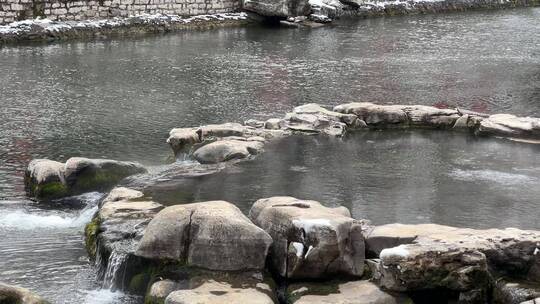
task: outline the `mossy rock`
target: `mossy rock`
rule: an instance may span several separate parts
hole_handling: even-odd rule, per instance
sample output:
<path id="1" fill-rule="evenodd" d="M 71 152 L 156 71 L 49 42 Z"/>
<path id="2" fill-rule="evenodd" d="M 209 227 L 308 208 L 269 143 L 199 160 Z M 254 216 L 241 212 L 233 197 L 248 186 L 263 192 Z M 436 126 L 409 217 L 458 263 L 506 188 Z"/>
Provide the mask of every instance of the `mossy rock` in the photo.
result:
<path id="1" fill-rule="evenodd" d="M 96 258 L 97 250 L 97 237 L 100 227 L 100 222 L 99 217 L 95 216 L 85 227 L 85 247 L 91 259 L 95 259 Z"/>

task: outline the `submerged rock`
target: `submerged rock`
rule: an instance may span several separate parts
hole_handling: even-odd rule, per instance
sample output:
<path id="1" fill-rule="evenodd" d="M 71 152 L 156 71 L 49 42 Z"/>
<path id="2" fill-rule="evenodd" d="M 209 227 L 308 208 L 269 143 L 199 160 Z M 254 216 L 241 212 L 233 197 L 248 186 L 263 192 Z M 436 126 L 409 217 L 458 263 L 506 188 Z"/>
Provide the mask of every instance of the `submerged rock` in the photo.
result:
<path id="1" fill-rule="evenodd" d="M 136 255 L 153 260 L 170 260 L 179 262 L 188 266 L 193 266 L 211 270 L 224 271 L 241 271 L 263 269 L 268 249 L 272 241 L 271 237 L 264 231 L 252 223 L 236 206 L 224 201 L 213 201 L 209 202 L 172 206 L 164 209 L 150 222 L 138 247 Z"/>
<path id="2" fill-rule="evenodd" d="M 362 222 L 353 219 L 345 207 L 328 208 L 315 201 L 300 200 L 292 197 L 273 197 L 259 200 L 254 204 L 250 211 L 249 216 L 255 224 L 262 228 L 272 236 L 273 240 L 269 255 L 269 261 L 274 270 L 282 277 L 294 279 L 309 278 L 328 278 L 332 275 L 338 274 L 354 276 L 359 276 L 363 275 L 365 251 Z"/>
<path id="3" fill-rule="evenodd" d="M 338 282 L 310 283 L 294 283 L 288 286 L 287 291 L 287 303 L 304 304 L 328 304 L 332 303 L 349 304 L 413 304 L 412 300 L 405 295 L 383 291 L 375 283 L 364 280 L 362 281 Z"/>
<path id="4" fill-rule="evenodd" d="M 126 177 L 132 175 L 146 172 L 146 169 L 137 163 L 102 159 L 92 159 L 75 157 L 67 160 L 65 164 L 59 162 L 43 159 L 38 159 L 31 161 L 26 170 L 25 177 L 25 184 L 28 194 L 39 199 L 52 199 L 59 198 L 71 195 L 75 195 L 90 191 L 103 190 L 113 186 Z"/>
<path id="5" fill-rule="evenodd" d="M 532 281 L 540 282 L 540 260 L 537 255 L 540 249 L 540 232 L 519 230 L 511 228 L 502 230 L 498 229 L 480 230 L 464 228 L 457 228 L 432 224 L 410 225 L 391 224 L 376 227 L 367 235 L 366 242 L 369 254 L 380 256 L 380 285 L 390 290 L 399 291 L 409 291 L 441 288 L 461 292 L 460 297 L 471 296 L 467 292 L 475 291 L 483 297 L 492 277 L 500 275 L 527 278 Z"/>
<path id="6" fill-rule="evenodd" d="M 234 139 L 228 140 L 226 139 L 217 141 L 203 146 L 199 148 L 193 153 L 193 157 L 202 164 L 210 164 L 223 162 L 236 159 L 241 159 L 261 153 L 263 151 L 264 143 L 264 139 L 260 138 L 253 138 L 243 139 Z"/>
<path id="7" fill-rule="evenodd" d="M 27 289 L 18 286 L 8 285 L 0 282 L 0 303 L 11 304 L 11 303 L 16 304 L 48 304 L 50 303 L 36 295 Z"/>

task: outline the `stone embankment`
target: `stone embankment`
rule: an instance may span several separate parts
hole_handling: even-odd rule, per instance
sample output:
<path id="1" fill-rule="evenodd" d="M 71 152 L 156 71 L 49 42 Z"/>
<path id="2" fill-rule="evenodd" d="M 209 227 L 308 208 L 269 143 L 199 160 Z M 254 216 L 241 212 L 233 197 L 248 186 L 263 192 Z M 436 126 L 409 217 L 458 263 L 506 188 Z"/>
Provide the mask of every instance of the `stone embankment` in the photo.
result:
<path id="1" fill-rule="evenodd" d="M 247 216 L 231 203 L 223 201 L 213 201 L 167 206 L 157 202 L 136 188 L 115 187 L 99 205 L 99 210 L 85 230 L 87 250 L 100 268 L 105 287 L 122 289 L 146 295 L 146 303 L 221 303 L 225 300 L 234 303 L 448 303 L 481 303 L 530 304 L 540 296 L 540 232 L 515 229 L 499 229 L 479 230 L 430 224 L 416 225 L 391 224 L 373 227 L 365 219 L 353 219 L 347 207 L 329 208 L 318 202 L 290 197 L 269 197 L 254 202 Z M 331 111 L 313 103 L 301 106 L 284 116 L 263 121 L 249 120 L 243 124 L 229 123 L 171 130 L 168 142 L 177 156 L 187 157 L 197 161 L 172 167 L 181 174 L 213 174 L 231 164 L 255 158 L 263 149 L 266 142 L 295 134 L 331 136 L 341 137 L 354 130 L 368 132 L 373 129 L 426 128 L 469 132 L 478 136 L 494 136 L 535 143 L 540 139 L 540 119 L 503 114 L 489 115 L 458 109 L 446 109 L 417 105 L 378 105 L 370 103 L 350 103 L 337 106 Z M 58 184 L 67 189 L 65 193 L 94 189 L 102 179 L 95 176 L 114 176 L 117 183 L 121 176 L 142 172 L 143 168 L 132 163 L 83 159 L 72 159 L 64 164 L 38 159 L 29 166 L 27 177 L 31 189 L 43 196 L 43 187 L 49 183 Z"/>
<path id="2" fill-rule="evenodd" d="M 246 13 L 224 13 L 209 15 L 199 15 L 191 17 L 184 17 L 177 15 L 170 15 L 160 14 L 150 15 L 146 14 L 127 17 L 116 17 L 109 19 L 105 19 L 74 21 L 55 21 L 48 19 L 25 20 L 11 23 L 0 27 L 0 44 L 24 41 L 48 41 L 72 39 L 104 38 L 141 35 L 153 33 L 164 33 L 187 29 L 206 29 L 218 27 L 236 26 L 245 25 L 251 22 Z"/>

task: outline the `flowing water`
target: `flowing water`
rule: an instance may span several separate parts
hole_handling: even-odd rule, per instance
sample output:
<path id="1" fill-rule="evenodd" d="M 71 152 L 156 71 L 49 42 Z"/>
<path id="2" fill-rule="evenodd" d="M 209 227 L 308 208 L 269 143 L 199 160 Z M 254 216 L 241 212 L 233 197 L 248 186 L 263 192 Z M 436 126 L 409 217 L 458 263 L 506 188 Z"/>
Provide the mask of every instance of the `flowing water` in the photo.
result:
<path id="1" fill-rule="evenodd" d="M 170 128 L 257 118 L 278 117 L 299 104 L 316 102 L 328 105 L 360 100 L 387 103 L 412 103 L 460 107 L 488 113 L 507 112 L 523 115 L 540 116 L 540 8 L 427 16 L 414 16 L 360 20 L 342 20 L 331 26 L 315 30 L 254 27 L 182 33 L 133 39 L 5 47 L 0 50 L 0 280 L 28 287 L 58 303 L 129 303 L 123 294 L 101 288 L 82 245 L 82 228 L 91 215 L 95 199 L 85 199 L 86 208 L 53 208 L 24 200 L 23 169 L 32 158 L 45 157 L 63 161 L 72 156 L 100 157 L 138 161 L 150 166 L 162 165 L 170 161 L 171 152 L 164 142 Z M 412 132 L 373 132 L 354 135 L 341 141 L 314 137 L 289 139 L 271 144 L 257 160 L 242 164 L 215 177 L 204 178 L 190 188 L 180 181 L 162 193 L 154 192 L 155 198 L 171 203 L 213 198 L 228 199 L 246 210 L 255 198 L 278 194 L 317 199 L 331 205 L 342 204 L 350 208 L 356 217 L 368 218 L 377 223 L 400 222 L 431 222 L 475 227 L 510 226 L 539 229 L 538 212 L 540 169 L 537 147 L 490 139 L 476 140 L 463 134 Z"/>

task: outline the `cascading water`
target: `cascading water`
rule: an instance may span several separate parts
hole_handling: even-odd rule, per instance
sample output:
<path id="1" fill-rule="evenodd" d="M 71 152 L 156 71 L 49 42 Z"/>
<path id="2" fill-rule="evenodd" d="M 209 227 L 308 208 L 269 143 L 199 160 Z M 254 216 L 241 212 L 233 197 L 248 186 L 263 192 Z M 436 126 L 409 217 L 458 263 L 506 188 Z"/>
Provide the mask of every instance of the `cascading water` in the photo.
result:
<path id="1" fill-rule="evenodd" d="M 116 286 L 119 282 L 124 280 L 119 278 L 125 274 L 125 263 L 127 259 L 127 255 L 125 253 L 121 253 L 114 250 L 110 255 L 105 272 L 104 273 L 102 289 L 107 289 L 114 290 L 120 286 Z"/>

